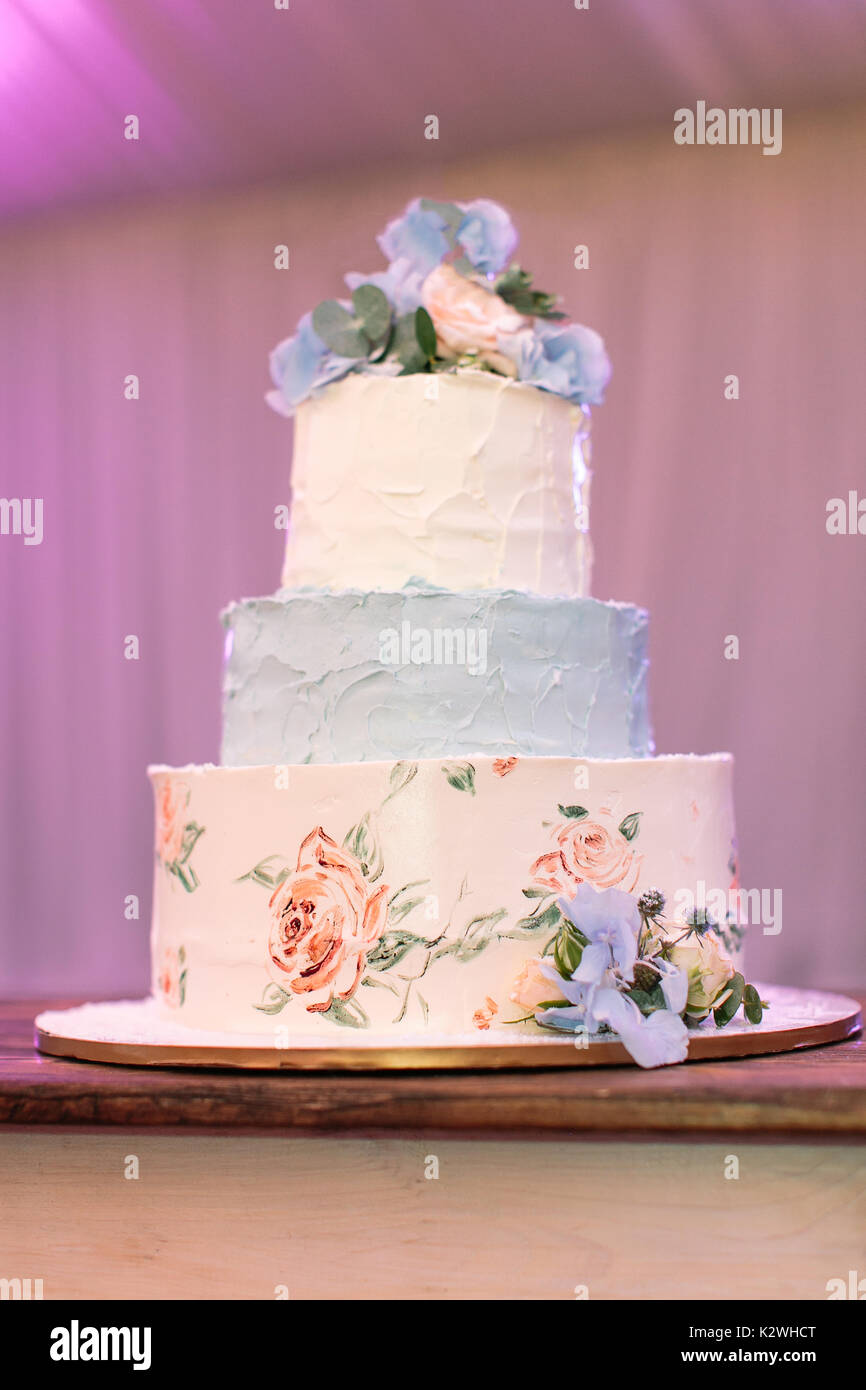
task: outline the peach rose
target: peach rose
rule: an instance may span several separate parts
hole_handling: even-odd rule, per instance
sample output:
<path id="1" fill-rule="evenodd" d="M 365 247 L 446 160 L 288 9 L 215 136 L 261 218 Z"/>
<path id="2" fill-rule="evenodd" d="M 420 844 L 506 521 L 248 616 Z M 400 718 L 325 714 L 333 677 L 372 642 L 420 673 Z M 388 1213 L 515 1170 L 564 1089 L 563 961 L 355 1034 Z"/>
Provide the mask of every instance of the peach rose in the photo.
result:
<path id="1" fill-rule="evenodd" d="M 531 873 L 536 884 L 563 893 L 573 893 L 580 883 L 586 882 L 600 890 L 621 885 L 622 891 L 632 892 L 638 880 L 643 856 L 635 853 L 624 835 L 615 827 L 609 828 L 599 820 L 582 819 L 568 821 L 555 832 L 557 849 L 540 857 L 532 867 Z"/>
<path id="2" fill-rule="evenodd" d="M 522 968 L 514 983 L 514 987 L 509 997 L 512 1001 L 527 1011 L 534 1012 L 541 1004 L 563 999 L 562 995 L 555 982 L 548 978 L 542 971 L 542 959 L 535 958 L 527 961 Z M 553 965 L 552 960 L 548 960 L 547 965 Z"/>
<path id="3" fill-rule="evenodd" d="M 510 773 L 517 764 L 518 760 L 517 757 L 502 758 L 495 759 L 492 764 L 492 770 L 498 777 L 503 777 Z"/>
<path id="4" fill-rule="evenodd" d="M 476 352 L 481 360 L 507 375 L 516 376 L 516 365 L 498 351 L 501 336 L 508 337 L 526 326 L 527 320 L 490 289 L 460 274 L 449 265 L 443 264 L 434 269 L 427 277 L 422 288 L 422 301 L 433 322 L 441 355 L 445 357 L 459 357 L 468 352 Z"/>
<path id="5" fill-rule="evenodd" d="M 364 970 L 367 953 L 379 939 L 386 925 L 388 888 L 384 885 L 372 893 L 356 857 L 336 844 L 320 827 L 315 830 L 301 843 L 296 870 L 275 890 L 269 902 L 273 918 L 269 939 L 269 971 L 273 980 L 283 989 L 306 996 L 308 1012 L 324 1012 L 336 997 L 345 1000 L 352 996 Z"/>
<path id="6" fill-rule="evenodd" d="M 172 1008 L 178 1008 L 183 1002 L 183 977 L 181 957 L 174 948 L 166 947 L 163 953 L 162 963 L 158 978 L 158 987 L 165 1003 Z"/>
<path id="7" fill-rule="evenodd" d="M 484 1030 L 489 1029 L 492 1020 L 498 1012 L 498 1003 L 488 996 L 485 999 L 484 1005 L 478 1008 L 473 1015 L 473 1022 L 479 1030 Z"/>
<path id="8" fill-rule="evenodd" d="M 180 858 L 183 842 L 187 809 L 190 797 L 189 785 L 167 776 L 162 782 L 157 793 L 156 801 L 157 822 L 156 827 L 156 846 L 158 855 L 163 865 L 171 865 Z"/>

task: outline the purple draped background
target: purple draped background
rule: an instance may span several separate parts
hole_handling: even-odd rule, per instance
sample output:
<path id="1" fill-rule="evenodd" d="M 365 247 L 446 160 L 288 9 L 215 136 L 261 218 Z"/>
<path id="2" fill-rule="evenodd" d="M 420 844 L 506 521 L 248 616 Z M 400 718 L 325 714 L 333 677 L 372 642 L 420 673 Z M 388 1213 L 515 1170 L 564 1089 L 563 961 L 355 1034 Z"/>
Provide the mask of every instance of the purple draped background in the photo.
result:
<path id="1" fill-rule="evenodd" d="M 827 535 L 827 500 L 866 490 L 866 340 L 864 316 L 866 110 L 855 108 L 786 116 L 782 156 L 765 159 L 758 148 L 676 148 L 669 128 L 537 142 L 502 152 L 430 158 L 426 148 L 376 172 L 315 175 L 260 188 L 44 213 L 0 229 L 0 494 L 44 499 L 44 542 L 0 535 L 4 823 L 0 844 L 1 992 L 140 992 L 146 987 L 152 827 L 145 763 L 216 760 L 219 740 L 220 608 L 233 598 L 276 588 L 283 536 L 272 528 L 273 506 L 288 499 L 291 427 L 264 406 L 267 351 L 317 299 L 339 292 L 341 271 L 379 267 L 374 235 L 411 195 L 495 198 L 510 207 L 521 233 L 520 256 L 542 286 L 562 290 L 569 314 L 603 331 L 615 368 L 607 403 L 594 414 L 595 594 L 637 601 L 651 608 L 652 700 L 659 751 L 734 751 L 743 886 L 783 891 L 782 934 L 751 936 L 751 973 L 780 981 L 851 986 L 866 979 L 865 537 Z M 288 243 L 292 269 L 274 270 L 273 247 Z M 573 269 L 575 244 L 590 247 L 590 270 Z M 124 399 L 124 377 L 140 376 L 140 400 Z M 738 375 L 740 399 L 724 399 L 724 378 Z M 739 637 L 740 660 L 724 659 L 726 636 Z M 125 919 L 124 900 L 140 898 L 140 920 Z M 140 659 L 124 659 L 127 636 L 139 638 Z"/>

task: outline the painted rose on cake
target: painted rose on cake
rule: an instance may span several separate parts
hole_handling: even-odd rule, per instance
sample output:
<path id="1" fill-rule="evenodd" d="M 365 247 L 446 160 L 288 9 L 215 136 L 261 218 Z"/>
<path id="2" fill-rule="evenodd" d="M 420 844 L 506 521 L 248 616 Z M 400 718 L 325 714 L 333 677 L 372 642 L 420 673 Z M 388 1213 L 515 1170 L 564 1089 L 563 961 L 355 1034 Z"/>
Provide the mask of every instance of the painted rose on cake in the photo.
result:
<path id="1" fill-rule="evenodd" d="M 388 888 L 384 884 L 372 892 L 359 860 L 318 827 L 302 842 L 295 870 L 276 889 L 269 902 L 272 920 L 268 944 L 268 966 L 272 981 L 282 989 L 302 998 L 309 1012 L 326 1012 L 336 999 L 345 1002 L 352 997 L 362 977 L 368 953 L 380 938 L 386 925 Z"/>
<path id="2" fill-rule="evenodd" d="M 187 973 L 185 948 L 181 946 L 176 950 L 168 946 L 163 952 L 157 980 L 158 988 L 164 1002 L 171 1008 L 179 1008 L 185 1003 Z"/>
<path id="3" fill-rule="evenodd" d="M 155 784 L 156 823 L 156 851 L 159 861 L 168 872 L 177 878 L 187 893 L 194 891 L 199 883 L 195 870 L 189 861 L 196 843 L 204 831 L 188 814 L 191 792 L 187 783 L 166 775 Z"/>
<path id="4" fill-rule="evenodd" d="M 629 893 L 637 885 L 643 857 L 632 848 L 632 842 L 638 834 L 641 812 L 632 812 L 618 824 L 602 813 L 593 818 L 585 807 L 577 805 L 559 806 L 562 821 L 554 828 L 555 848 L 541 856 L 532 866 L 531 874 L 534 884 L 559 893 L 573 893 L 581 883 L 586 883 L 599 890 L 618 887 Z"/>

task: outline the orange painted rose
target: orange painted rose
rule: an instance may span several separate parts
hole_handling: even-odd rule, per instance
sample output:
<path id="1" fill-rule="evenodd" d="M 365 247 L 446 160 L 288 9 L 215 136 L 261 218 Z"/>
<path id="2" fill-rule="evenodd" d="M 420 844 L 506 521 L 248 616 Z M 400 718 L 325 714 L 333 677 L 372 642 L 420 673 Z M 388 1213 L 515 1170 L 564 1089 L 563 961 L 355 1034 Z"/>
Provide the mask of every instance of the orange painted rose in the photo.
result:
<path id="1" fill-rule="evenodd" d="M 167 776 L 161 783 L 156 796 L 156 846 L 158 855 L 163 865 L 170 865 L 177 862 L 181 855 L 185 830 L 187 809 L 190 797 L 190 789 L 186 784 Z"/>
<path id="2" fill-rule="evenodd" d="M 184 1002 L 186 974 L 185 963 L 185 952 L 183 948 L 178 951 L 168 946 L 163 953 L 161 968 L 158 977 L 158 986 L 164 1002 L 172 1008 L 180 1007 Z"/>
<path id="3" fill-rule="evenodd" d="M 493 760 L 492 769 L 495 774 L 501 778 L 509 774 L 517 764 L 518 760 L 516 756 L 515 757 L 501 758 Z"/>
<path id="4" fill-rule="evenodd" d="M 491 1022 L 498 1012 L 498 1003 L 489 996 L 485 996 L 484 1004 L 477 1009 L 473 1015 L 473 1024 L 481 1031 L 489 1029 Z"/>
<path id="5" fill-rule="evenodd" d="M 571 894 L 583 881 L 600 890 L 620 885 L 623 892 L 631 892 L 638 881 L 643 856 L 631 849 L 628 838 L 615 826 L 609 827 L 600 820 L 586 818 L 568 821 L 554 832 L 556 849 L 540 857 L 531 870 L 535 883 L 561 893 Z"/>
<path id="6" fill-rule="evenodd" d="M 270 900 L 272 923 L 269 939 L 269 971 L 272 979 L 283 989 L 306 997 L 309 1012 L 324 1012 L 336 997 L 344 1001 L 352 996 L 364 970 L 367 953 L 379 939 L 386 925 L 388 888 L 383 885 L 372 893 L 357 858 L 337 844 L 319 827 L 306 838 L 300 848 L 296 870 L 276 889 Z"/>

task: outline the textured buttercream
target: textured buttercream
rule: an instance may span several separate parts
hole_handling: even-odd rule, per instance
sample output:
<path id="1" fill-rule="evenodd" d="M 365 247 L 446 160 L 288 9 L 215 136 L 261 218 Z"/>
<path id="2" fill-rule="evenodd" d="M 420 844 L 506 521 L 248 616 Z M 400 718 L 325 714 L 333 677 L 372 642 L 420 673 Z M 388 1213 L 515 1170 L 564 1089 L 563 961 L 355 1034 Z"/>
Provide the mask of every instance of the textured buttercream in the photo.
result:
<path id="1" fill-rule="evenodd" d="M 489 373 L 465 371 L 401 377 L 351 375 L 300 406 L 296 417 L 292 477 L 292 511 L 282 578 L 284 588 L 397 590 L 415 576 L 429 584 L 460 590 L 512 588 L 553 595 L 584 595 L 590 592 L 591 551 L 588 528 L 589 476 L 589 415 L 556 395 Z"/>
<path id="2" fill-rule="evenodd" d="M 667 921 L 677 920 L 679 894 L 727 888 L 735 871 L 731 759 L 724 756 L 605 760 L 554 758 L 376 763 L 335 766 L 150 769 L 156 796 L 155 910 L 152 937 L 154 985 L 163 1015 L 189 1027 L 260 1033 L 280 1048 L 298 1037 L 330 1036 L 339 1044 L 370 1032 L 456 1034 L 518 1019 L 527 1012 L 511 998 L 522 969 L 552 944 L 558 892 L 572 893 L 577 880 L 637 895 L 652 887 L 665 896 Z M 321 991 L 302 951 L 280 956 L 280 922 L 296 933 L 301 913 L 334 940 Z M 321 1013 L 331 990 L 339 995 L 338 1006 Z"/>
<path id="3" fill-rule="evenodd" d="M 227 765 L 354 762 L 388 758 L 537 755 L 643 756 L 653 752 L 647 697 L 647 613 L 635 606 L 591 599 L 548 598 L 511 591 L 455 593 L 411 586 L 392 593 L 299 591 L 233 604 L 222 617 L 229 633 L 224 684 L 222 762 Z"/>

